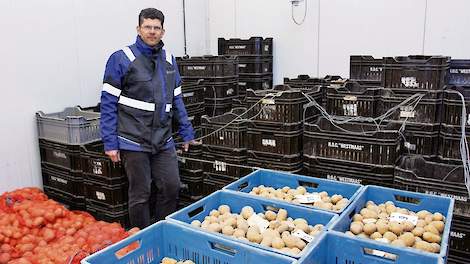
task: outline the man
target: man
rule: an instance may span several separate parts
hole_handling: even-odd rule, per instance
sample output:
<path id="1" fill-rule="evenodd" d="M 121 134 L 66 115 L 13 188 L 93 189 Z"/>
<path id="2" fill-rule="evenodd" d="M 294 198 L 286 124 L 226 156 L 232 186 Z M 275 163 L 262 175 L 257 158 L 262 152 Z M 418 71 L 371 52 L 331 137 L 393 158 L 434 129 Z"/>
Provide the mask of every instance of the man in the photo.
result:
<path id="1" fill-rule="evenodd" d="M 164 16 L 162 12 L 153 8 L 148 8 L 141 11 L 139 15 L 137 30 L 138 36 L 134 44 L 113 53 L 110 57 L 106 65 L 103 88 L 101 96 L 101 132 L 106 154 L 115 162 L 122 160 L 129 181 L 128 200 L 130 222 L 132 226 L 143 228 L 150 224 L 149 207 L 152 179 L 157 188 L 156 205 L 156 214 L 157 220 L 161 220 L 176 209 L 180 183 L 175 145 L 172 136 L 172 119 L 174 115 L 179 123 L 179 134 L 184 142 L 184 150 L 188 150 L 189 145 L 194 139 L 194 132 L 184 106 L 181 91 L 181 81 L 175 59 L 167 49 L 163 49 L 164 44 L 161 40 L 164 35 Z"/>

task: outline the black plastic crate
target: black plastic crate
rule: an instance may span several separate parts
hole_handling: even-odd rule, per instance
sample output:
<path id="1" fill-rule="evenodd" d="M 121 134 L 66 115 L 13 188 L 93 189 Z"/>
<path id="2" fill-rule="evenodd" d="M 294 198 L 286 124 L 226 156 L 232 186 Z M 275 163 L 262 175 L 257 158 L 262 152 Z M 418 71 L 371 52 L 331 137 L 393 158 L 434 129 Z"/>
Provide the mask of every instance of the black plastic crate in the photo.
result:
<path id="1" fill-rule="evenodd" d="M 416 154 L 428 156 L 436 156 L 438 153 L 438 145 L 440 125 L 438 124 L 421 124 L 417 123 L 409 124 L 407 122 L 404 133 L 404 143 L 403 154 Z M 403 122 L 397 122 L 399 125 L 403 124 Z"/>
<path id="2" fill-rule="evenodd" d="M 252 120 L 285 123 L 297 123 L 302 121 L 304 116 L 304 110 L 303 106 L 309 101 L 304 95 L 302 90 L 296 89 L 292 89 L 291 87 L 283 85 L 277 85 L 273 90 L 260 90 L 256 91 L 251 89 L 247 89 L 247 108 L 250 108 L 248 116 L 253 117 Z"/>
<path id="3" fill-rule="evenodd" d="M 246 149 L 236 149 L 221 147 L 203 145 L 203 158 L 208 162 L 203 162 L 203 168 L 204 172 L 230 176 L 231 177 L 238 178 L 242 177 L 246 175 L 250 172 L 248 168 L 240 167 L 246 165 L 247 157 Z"/>
<path id="4" fill-rule="evenodd" d="M 304 168 L 308 175 L 315 177 L 323 178 L 337 181 L 367 185 L 376 185 L 389 187 L 393 187 L 394 179 L 394 165 L 379 165 L 357 162 L 319 157 L 315 157 L 304 155 Z"/>
<path id="5" fill-rule="evenodd" d="M 443 124 L 440 128 L 439 137 L 439 141 L 438 154 L 441 158 L 460 161 L 462 160 L 460 148 L 460 142 L 462 135 L 461 126 L 449 126 Z M 468 143 L 470 140 L 470 130 L 466 130 L 466 134 L 465 136 Z"/>
<path id="6" fill-rule="evenodd" d="M 205 136 L 203 139 L 203 145 L 219 146 L 223 147 L 239 149 L 246 149 L 247 145 L 246 137 L 247 129 L 247 123 L 242 119 L 247 119 L 247 115 L 239 116 L 246 112 L 246 108 L 234 108 L 228 113 L 214 117 L 204 116 L 202 118 L 202 132 Z"/>
<path id="7" fill-rule="evenodd" d="M 203 195 L 203 181 L 204 175 L 202 169 L 192 170 L 184 169 L 180 168 L 180 178 L 181 184 L 180 193 L 180 197 L 198 198 Z"/>
<path id="8" fill-rule="evenodd" d="M 205 89 L 204 98 L 207 99 L 216 99 L 231 98 L 239 95 L 238 79 L 228 78 L 230 79 L 226 79 L 219 81 L 221 82 L 212 82 L 208 80 L 204 81 L 204 85 Z"/>
<path id="9" fill-rule="evenodd" d="M 350 122 L 343 124 L 334 124 L 324 117 L 320 117 L 315 123 L 304 123 L 303 144 L 303 154 L 315 157 L 319 157 L 338 160 L 380 165 L 394 165 L 400 154 L 401 148 L 401 138 L 398 131 L 399 125 L 395 124 L 377 125 L 372 122 Z"/>
<path id="10" fill-rule="evenodd" d="M 218 54 L 243 55 L 273 55 L 273 38 L 253 37 L 248 38 L 250 39 L 229 38 L 231 39 L 218 38 Z"/>
<path id="11" fill-rule="evenodd" d="M 195 202 L 204 197 L 182 197 L 180 196 L 178 201 L 177 210 L 179 210 L 188 206 Z"/>
<path id="12" fill-rule="evenodd" d="M 297 126 L 298 130 L 292 130 L 291 127 L 281 125 L 270 127 L 264 125 L 260 125 L 256 122 L 252 121 L 248 122 L 247 141 L 249 150 L 284 155 L 294 155 L 302 152 L 302 136 L 303 132 L 301 127 Z"/>
<path id="13" fill-rule="evenodd" d="M 121 224 L 124 228 L 131 228 L 129 220 L 129 216 L 127 206 L 124 209 L 115 211 L 114 210 L 110 211 L 106 208 L 101 207 L 87 204 L 87 212 L 88 212 L 98 220 L 104 221 L 110 223 L 117 223 Z"/>
<path id="14" fill-rule="evenodd" d="M 443 93 L 442 121 L 442 124 L 448 125 L 461 126 L 462 113 L 462 109 L 463 103 L 459 93 L 464 97 L 466 112 L 465 116 L 467 120 L 466 121 L 465 126 L 470 129 L 470 86 L 452 86 L 446 88 Z"/>
<path id="15" fill-rule="evenodd" d="M 429 158 L 418 155 L 406 155 L 401 158 L 395 169 L 395 184 L 397 188 L 415 192 L 437 195 L 447 197 L 455 198 L 454 214 L 464 215 L 470 218 L 470 198 L 465 183 L 462 162 L 451 162 L 438 158 Z"/>
<path id="16" fill-rule="evenodd" d="M 384 57 L 384 66 L 382 76 L 382 81 L 385 88 L 405 88 L 411 90 L 442 90 L 447 82 L 447 74 L 450 62 L 450 57 L 440 56 L 411 55 L 411 56 L 388 57 Z"/>
<path id="17" fill-rule="evenodd" d="M 99 112 L 100 112 L 100 109 L 101 103 L 96 103 L 98 104 L 94 106 L 82 107 L 78 105 L 78 107 L 84 111 Z"/>
<path id="18" fill-rule="evenodd" d="M 116 180 L 119 182 L 125 175 L 124 168 L 121 163 L 116 163 L 112 162 L 110 158 L 105 154 L 104 150 L 104 146 L 102 141 L 81 145 L 81 159 L 83 171 L 83 175 L 85 179 L 91 177 L 95 179 L 99 179 L 103 181 L 111 181 Z"/>
<path id="19" fill-rule="evenodd" d="M 230 77 L 234 78 L 238 77 L 238 56 L 214 56 L 206 55 L 208 56 L 180 57 L 176 57 L 180 75 L 184 78 L 202 79 L 209 78 L 226 78 Z"/>
<path id="20" fill-rule="evenodd" d="M 210 195 L 212 193 L 222 189 L 222 188 L 231 183 L 237 180 L 238 180 L 238 178 L 234 178 L 226 177 L 220 175 L 208 173 L 205 172 L 204 175 L 205 175 L 203 181 L 203 192 L 204 196 Z"/>
<path id="21" fill-rule="evenodd" d="M 239 75 L 250 76 L 256 77 L 262 75 L 271 74 L 272 76 L 273 70 L 273 56 L 239 56 L 239 63 L 238 65 Z"/>
<path id="22" fill-rule="evenodd" d="M 262 168 L 274 170 L 283 171 L 294 173 L 297 173 L 301 171 L 303 166 L 302 159 L 302 154 L 290 155 L 282 155 L 270 153 L 260 152 L 248 150 L 248 165 L 254 168 Z"/>
<path id="23" fill-rule="evenodd" d="M 232 100 L 232 108 L 245 108 L 246 110 L 246 94 L 244 95 L 239 95 L 239 97 L 235 99 Z"/>
<path id="24" fill-rule="evenodd" d="M 238 99 L 238 95 L 237 97 L 232 97 L 221 99 L 205 99 L 205 115 L 212 117 L 221 115 L 231 111 L 232 107 L 233 99 Z"/>
<path id="25" fill-rule="evenodd" d="M 350 79 L 366 80 L 377 81 L 381 81 L 382 79 L 383 66 L 384 60 L 381 58 L 375 58 L 371 56 L 367 55 L 350 55 Z"/>
<path id="26" fill-rule="evenodd" d="M 332 78 L 332 76 L 328 76 L 324 78 L 313 78 L 308 75 L 298 75 L 297 78 L 290 78 L 284 77 L 284 85 L 287 85 L 292 88 L 296 89 L 300 89 L 305 92 L 313 92 L 313 94 L 309 94 L 321 105 L 324 106 L 326 105 L 326 89 L 327 85 L 336 80 L 336 78 Z M 338 75 L 337 78 L 342 79 Z"/>
<path id="27" fill-rule="evenodd" d="M 241 75 L 239 78 L 238 84 L 239 92 L 240 95 L 246 95 L 246 91 L 249 89 L 255 90 L 265 90 L 272 89 L 273 87 L 273 76 L 271 75 L 265 75 L 260 77 L 256 77 L 246 76 Z"/>
<path id="28" fill-rule="evenodd" d="M 435 123 L 437 124 L 441 122 L 443 91 L 422 91 L 416 94 L 423 95 L 416 106 L 410 101 L 408 101 L 407 105 L 402 105 L 389 116 L 386 118 L 392 120 L 397 120 L 418 123 L 429 123 L 427 124 Z M 381 90 L 380 102 L 378 105 L 378 114 L 382 115 L 388 112 L 392 108 L 397 106 L 412 96 L 405 91 L 407 90 L 389 89 L 385 88 Z"/>
<path id="29" fill-rule="evenodd" d="M 449 248 L 448 263 L 456 263 L 463 264 L 467 263 L 470 258 L 470 217 L 462 216 L 454 213 L 452 221 L 451 231 L 450 235 Z"/>
<path id="30" fill-rule="evenodd" d="M 51 141 L 43 139 L 39 139 L 39 146 L 41 158 L 41 162 L 45 164 L 49 165 L 66 170 L 78 172 L 82 170 L 81 166 L 80 157 L 80 145 L 70 145 L 58 143 Z"/>
<path id="31" fill-rule="evenodd" d="M 80 172 L 71 172 L 66 170 L 60 169 L 50 166 L 46 164 L 41 165 L 43 184 L 44 186 L 51 187 L 59 190 L 72 196 L 80 197 L 84 197 L 84 189 L 82 173 Z"/>
<path id="32" fill-rule="evenodd" d="M 190 121 L 194 129 L 200 128 L 201 124 L 201 118 L 205 113 L 205 107 L 203 102 L 202 104 L 194 105 L 187 108 L 187 113 L 188 121 Z M 174 116 L 173 119 L 173 124 L 172 124 L 174 133 L 175 132 L 177 132 L 179 128 L 179 125 L 177 121 L 176 116 Z"/>
<path id="33" fill-rule="evenodd" d="M 201 80 L 193 81 L 187 81 L 189 80 L 183 81 L 183 82 L 181 86 L 182 92 L 183 101 L 186 107 L 186 108 L 190 107 L 194 105 L 198 105 L 202 103 L 204 103 L 205 91 L 205 87 L 203 83 L 203 79 L 199 79 Z"/>
<path id="34" fill-rule="evenodd" d="M 470 60 L 466 60 L 454 59 L 450 61 L 450 65 L 448 83 L 452 85 L 461 85 L 470 86 Z"/>
<path id="35" fill-rule="evenodd" d="M 43 186 L 44 192 L 48 197 L 48 198 L 58 202 L 66 206 L 68 209 L 73 210 L 82 210 L 82 211 L 86 209 L 86 205 L 84 196 L 83 195 L 79 195 L 79 196 L 68 193 L 56 188 L 45 185 Z"/>
<path id="36" fill-rule="evenodd" d="M 202 150 L 202 144 L 197 143 L 199 144 L 191 144 L 189 147 L 188 151 L 178 150 L 177 149 L 178 160 L 178 164 L 180 169 L 193 170 L 200 170 L 204 167 L 203 166 L 201 161 L 196 161 L 201 159 L 203 151 Z"/>
<path id="37" fill-rule="evenodd" d="M 94 180 L 89 178 L 84 181 L 85 191 L 85 197 L 87 202 L 92 201 L 97 205 L 108 206 L 114 206 L 121 205 L 127 203 L 128 199 L 128 187 L 127 178 L 122 179 L 121 183 L 111 184 L 107 184 L 100 181 Z"/>
<path id="38" fill-rule="evenodd" d="M 378 115 L 377 106 L 378 100 L 380 97 L 382 88 L 374 86 L 364 85 L 354 81 L 347 81 L 343 82 L 335 82 L 330 84 L 326 89 L 327 105 L 328 114 L 340 116 L 352 116 L 375 117 Z"/>

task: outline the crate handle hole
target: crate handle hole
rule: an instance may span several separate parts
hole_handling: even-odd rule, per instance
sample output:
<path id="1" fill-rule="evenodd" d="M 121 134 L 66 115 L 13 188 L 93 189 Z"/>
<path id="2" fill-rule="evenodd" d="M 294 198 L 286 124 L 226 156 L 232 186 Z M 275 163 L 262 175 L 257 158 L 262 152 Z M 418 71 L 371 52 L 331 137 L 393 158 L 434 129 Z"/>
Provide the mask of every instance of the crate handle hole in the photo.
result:
<path id="1" fill-rule="evenodd" d="M 218 243 L 210 242 L 211 247 L 212 249 L 223 253 L 231 256 L 235 256 L 237 254 L 237 250 L 228 246 L 224 245 L 220 243 Z"/>
<path id="2" fill-rule="evenodd" d="M 394 262 L 397 260 L 397 255 L 395 254 L 380 250 L 373 249 L 369 248 L 363 248 L 363 252 L 364 254 L 382 259 L 386 259 L 390 260 Z"/>
<path id="3" fill-rule="evenodd" d="M 120 249 L 115 252 L 115 256 L 119 259 L 121 259 L 135 251 L 141 248 L 141 241 L 139 240 L 137 240 L 124 247 Z"/>
<path id="4" fill-rule="evenodd" d="M 189 212 L 188 211 L 188 216 L 191 218 L 200 213 L 204 210 L 203 206 L 201 206 L 197 208 Z"/>
<path id="5" fill-rule="evenodd" d="M 415 204 L 419 204 L 421 203 L 421 199 L 405 196 L 399 195 L 398 195 L 393 195 L 395 196 L 395 200 L 398 201 L 408 203 Z"/>
<path id="6" fill-rule="evenodd" d="M 245 188 L 248 187 L 248 182 L 243 182 L 245 183 L 241 183 L 238 187 L 238 191 L 240 191 Z"/>
<path id="7" fill-rule="evenodd" d="M 319 184 L 314 182 L 298 181 L 299 185 L 300 186 L 314 188 L 314 189 L 318 188 Z"/>

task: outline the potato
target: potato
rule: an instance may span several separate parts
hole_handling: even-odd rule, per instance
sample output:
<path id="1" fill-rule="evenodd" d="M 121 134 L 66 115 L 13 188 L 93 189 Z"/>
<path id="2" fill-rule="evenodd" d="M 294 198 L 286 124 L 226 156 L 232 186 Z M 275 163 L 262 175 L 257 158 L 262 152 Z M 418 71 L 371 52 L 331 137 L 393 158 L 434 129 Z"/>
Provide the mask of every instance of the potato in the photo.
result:
<path id="1" fill-rule="evenodd" d="M 363 229 L 363 225 L 358 222 L 352 222 L 350 226 L 350 231 L 356 235 L 360 234 L 361 232 L 362 234 Z"/>
<path id="2" fill-rule="evenodd" d="M 219 221 L 218 217 L 212 216 L 209 217 L 209 222 L 212 223 L 218 223 Z"/>
<path id="3" fill-rule="evenodd" d="M 284 242 L 286 247 L 292 248 L 296 246 L 296 238 L 295 240 L 294 236 L 290 235 L 285 235 L 287 236 L 282 237 L 282 239 Z"/>
<path id="4" fill-rule="evenodd" d="M 412 231 L 413 234 L 418 237 L 421 237 L 425 231 L 426 230 L 422 227 L 415 227 Z"/>
<path id="5" fill-rule="evenodd" d="M 426 215 L 424 220 L 425 220 L 426 223 L 429 224 L 433 221 L 433 217 L 430 213 L 429 215 Z"/>
<path id="6" fill-rule="evenodd" d="M 201 227 L 201 222 L 198 220 L 193 220 L 191 223 L 192 226 L 197 227 Z"/>
<path id="7" fill-rule="evenodd" d="M 422 210 L 418 212 L 417 215 L 419 219 L 423 219 L 424 220 L 427 215 L 431 215 L 432 214 L 428 211 L 426 210 Z"/>
<path id="8" fill-rule="evenodd" d="M 306 188 L 302 186 L 298 186 L 296 189 L 299 194 L 303 195 L 307 192 Z"/>
<path id="9" fill-rule="evenodd" d="M 243 220 L 240 219 L 236 221 L 237 228 L 240 229 L 244 230 L 246 232 L 248 230 L 249 226 L 247 221 L 243 219 Z"/>
<path id="10" fill-rule="evenodd" d="M 387 220 L 389 216 L 386 212 L 381 212 L 378 214 L 378 218 L 381 219 Z"/>
<path id="11" fill-rule="evenodd" d="M 389 231 L 389 225 L 383 222 L 378 221 L 376 224 L 377 230 L 379 233 L 383 235 L 384 234 L 388 231 Z"/>
<path id="12" fill-rule="evenodd" d="M 423 241 L 419 241 L 415 243 L 414 247 L 421 250 L 429 252 L 432 252 L 433 248 L 432 248 L 431 244 L 427 243 L 429 242 Z"/>
<path id="13" fill-rule="evenodd" d="M 302 239 L 298 238 L 296 240 L 296 247 L 300 249 L 301 250 L 303 250 L 306 246 L 306 244 Z"/>
<path id="14" fill-rule="evenodd" d="M 275 237 L 263 237 L 263 238 L 260 244 L 267 247 L 271 247 L 272 246 L 272 242 L 274 238 Z"/>
<path id="15" fill-rule="evenodd" d="M 324 225 L 322 224 L 315 224 L 317 225 L 313 226 L 313 230 L 315 230 L 322 231 L 324 229 Z"/>
<path id="16" fill-rule="evenodd" d="M 280 237 L 276 237 L 272 239 L 272 247 L 277 249 L 281 249 L 281 248 L 285 247 L 285 243 L 284 243 L 283 239 L 279 238 Z"/>
<path id="17" fill-rule="evenodd" d="M 433 221 L 444 221 L 444 217 L 441 213 L 437 212 L 433 214 Z"/>
<path id="18" fill-rule="evenodd" d="M 245 237 L 246 231 L 242 229 L 237 229 L 239 228 L 235 229 L 232 235 L 235 237 L 239 238 L 240 237 Z"/>
<path id="19" fill-rule="evenodd" d="M 270 222 L 268 227 L 271 229 L 275 229 L 275 230 L 279 227 L 281 226 L 281 222 L 277 220 L 272 221 Z"/>
<path id="20" fill-rule="evenodd" d="M 360 213 L 363 217 L 365 219 L 370 218 L 374 219 L 378 219 L 378 215 L 377 212 L 376 212 L 372 210 L 366 209 L 368 208 L 363 208 L 360 212 Z"/>
<path id="21" fill-rule="evenodd" d="M 374 201 L 369 200 L 369 201 L 366 202 L 365 207 L 366 207 L 370 205 L 376 205 Z"/>
<path id="22" fill-rule="evenodd" d="M 426 221 L 422 220 L 424 219 L 419 219 L 417 222 L 416 227 L 423 227 L 423 228 L 427 225 Z"/>
<path id="23" fill-rule="evenodd" d="M 431 224 L 432 225 L 441 233 L 443 232 L 445 226 L 444 222 L 440 221 L 432 221 Z"/>
<path id="24" fill-rule="evenodd" d="M 369 223 L 364 225 L 363 230 L 365 234 L 370 235 L 374 233 L 377 229 L 376 224 L 372 223 Z"/>
<path id="25" fill-rule="evenodd" d="M 402 239 L 398 239 L 393 241 L 392 240 L 391 245 L 396 246 L 406 247 L 407 246 L 405 241 L 401 240 Z"/>
<path id="26" fill-rule="evenodd" d="M 272 212 L 274 211 L 269 210 L 265 212 L 265 216 L 266 220 L 271 221 L 275 220 L 277 217 L 276 213 Z"/>
<path id="27" fill-rule="evenodd" d="M 283 232 L 288 230 L 289 228 L 287 224 L 283 223 L 281 223 L 281 224 L 277 229 L 278 232 L 282 234 Z"/>
<path id="28" fill-rule="evenodd" d="M 220 224 L 216 223 L 212 223 L 208 226 L 208 230 L 214 232 L 221 232 L 222 228 Z"/>
<path id="29" fill-rule="evenodd" d="M 309 235 L 314 237 L 315 236 L 316 236 L 323 231 L 319 230 L 316 230 L 312 229 L 310 233 L 309 234 Z"/>
<path id="30" fill-rule="evenodd" d="M 364 233 L 361 233 L 357 235 L 357 237 L 364 238 L 369 238 L 369 236 Z"/>
<path id="31" fill-rule="evenodd" d="M 285 194 L 286 193 L 290 190 L 290 187 L 286 186 L 282 188 L 282 190 Z"/>
<path id="32" fill-rule="evenodd" d="M 440 236 L 435 234 L 431 232 L 426 232 L 424 233 L 423 234 L 423 240 L 424 240 L 431 243 L 437 243 L 441 241 L 441 237 Z"/>
<path id="33" fill-rule="evenodd" d="M 435 234 L 438 235 L 440 234 L 436 227 L 433 225 L 430 224 L 426 226 L 425 225 L 424 229 L 426 232 L 430 232 Z"/>
<path id="34" fill-rule="evenodd" d="M 171 258 L 165 257 L 161 260 L 161 264 L 176 264 L 177 262 L 176 260 Z"/>
<path id="35" fill-rule="evenodd" d="M 253 232 L 250 232 L 250 230 L 248 230 L 246 237 L 250 242 L 258 243 L 258 244 L 262 241 L 263 237 L 262 238 L 261 234 Z"/>
<path id="36" fill-rule="evenodd" d="M 259 187 L 254 187 L 252 190 L 252 192 L 256 193 L 254 194 L 259 194 L 260 192 L 260 191 Z"/>
<path id="37" fill-rule="evenodd" d="M 404 241 L 406 245 L 406 246 L 411 247 L 415 242 L 415 236 L 411 233 L 409 232 L 407 232 L 405 233 L 399 237 L 399 239 Z"/>
<path id="38" fill-rule="evenodd" d="M 297 255 L 302 251 L 299 249 L 300 248 L 294 247 L 290 249 L 291 254 L 296 255 Z"/>
<path id="39" fill-rule="evenodd" d="M 293 224 L 297 226 L 298 224 L 303 223 L 308 226 L 308 223 L 305 219 L 301 218 L 296 218 L 293 222 Z"/>
<path id="40" fill-rule="evenodd" d="M 388 231 L 383 234 L 383 238 L 385 238 L 389 241 L 392 242 L 398 238 L 396 234 L 392 232 Z"/>
<path id="41" fill-rule="evenodd" d="M 396 222 L 391 222 L 389 225 L 389 230 L 393 232 L 393 233 L 397 235 L 401 235 L 403 232 L 403 227 L 400 223 Z"/>
<path id="42" fill-rule="evenodd" d="M 246 207 L 243 207 L 241 211 L 241 215 L 242 215 L 244 219 L 248 219 L 250 217 L 254 214 L 254 212 L 253 208 L 249 206 L 244 206 Z"/>
<path id="43" fill-rule="evenodd" d="M 231 211 L 229 206 L 227 205 L 220 205 L 218 208 L 219 213 L 223 215 L 227 213 L 230 213 Z"/>
<path id="44" fill-rule="evenodd" d="M 224 235 L 228 235 L 229 236 L 233 235 L 234 231 L 233 227 L 230 225 L 226 225 L 222 227 L 222 232 Z"/>
<path id="45" fill-rule="evenodd" d="M 266 229 L 262 234 L 263 237 L 268 237 L 266 236 L 273 237 L 281 237 L 279 232 L 275 230 L 271 229 Z"/>
<path id="46" fill-rule="evenodd" d="M 266 219 L 265 215 L 263 213 L 259 213 L 257 214 L 260 218 L 265 219 Z"/>
<path id="47" fill-rule="evenodd" d="M 211 216 L 218 217 L 220 214 L 221 213 L 217 210 L 211 210 L 209 214 L 209 216 Z"/>
<path id="48" fill-rule="evenodd" d="M 393 212 L 396 212 L 397 208 L 392 204 L 387 204 L 385 205 L 386 211 L 390 216 Z"/>
<path id="49" fill-rule="evenodd" d="M 440 245 L 436 243 L 431 243 L 432 252 L 435 253 L 439 253 L 440 251 Z"/>
<path id="50" fill-rule="evenodd" d="M 201 224 L 201 228 L 206 229 L 208 229 L 208 227 L 210 224 L 210 222 L 206 220 L 204 220 Z"/>
<path id="51" fill-rule="evenodd" d="M 331 197 L 331 202 L 334 204 L 338 203 L 342 198 L 343 200 L 343 196 L 341 195 L 336 194 Z"/>
<path id="52" fill-rule="evenodd" d="M 343 205 L 344 206 L 348 204 L 349 202 L 350 201 L 346 198 L 343 198 L 335 204 L 339 205 Z"/>
<path id="53" fill-rule="evenodd" d="M 370 237 L 370 238 L 376 240 L 374 239 L 381 238 L 382 238 L 382 234 L 378 232 L 375 232 L 371 234 Z"/>
<path id="54" fill-rule="evenodd" d="M 235 217 L 231 217 L 227 219 L 226 219 L 224 223 L 225 225 L 229 225 L 233 227 L 234 228 L 238 227 L 237 226 L 237 221 Z"/>
<path id="55" fill-rule="evenodd" d="M 345 235 L 346 234 L 351 236 L 355 236 L 355 234 L 350 231 L 346 231 Z"/>
<path id="56" fill-rule="evenodd" d="M 296 229 L 299 229 L 305 232 L 305 233 L 309 233 L 310 231 L 308 226 L 309 225 L 302 222 L 301 222 L 296 225 Z"/>

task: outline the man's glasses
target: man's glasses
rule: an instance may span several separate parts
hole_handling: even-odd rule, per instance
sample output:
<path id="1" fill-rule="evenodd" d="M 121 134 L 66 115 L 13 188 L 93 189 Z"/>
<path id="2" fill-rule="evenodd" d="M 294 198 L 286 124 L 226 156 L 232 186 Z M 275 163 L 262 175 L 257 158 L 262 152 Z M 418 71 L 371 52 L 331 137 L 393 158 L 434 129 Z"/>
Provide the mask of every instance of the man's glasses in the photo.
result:
<path id="1" fill-rule="evenodd" d="M 158 26 L 154 26 L 146 25 L 141 27 L 145 30 L 143 31 L 151 31 L 152 29 L 156 31 L 161 31 L 162 29 L 162 27 Z"/>

